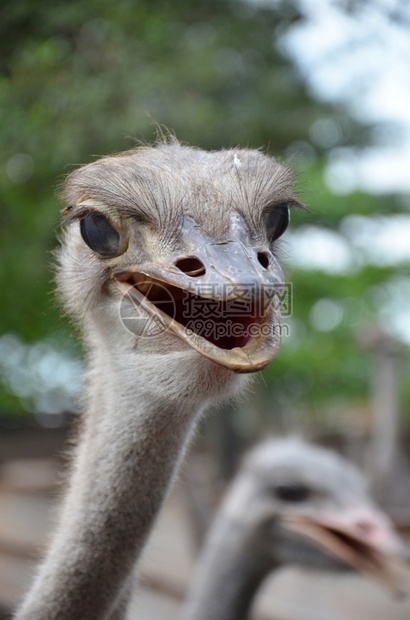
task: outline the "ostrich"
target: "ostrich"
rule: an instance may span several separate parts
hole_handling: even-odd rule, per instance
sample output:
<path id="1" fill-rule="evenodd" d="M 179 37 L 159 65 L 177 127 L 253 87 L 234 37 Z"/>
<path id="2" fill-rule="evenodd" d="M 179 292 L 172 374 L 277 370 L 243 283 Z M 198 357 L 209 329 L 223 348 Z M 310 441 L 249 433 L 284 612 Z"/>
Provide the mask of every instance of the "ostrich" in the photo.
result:
<path id="1" fill-rule="evenodd" d="M 363 478 L 353 465 L 331 451 L 309 445 L 297 439 L 270 440 L 256 447 L 247 457 L 225 498 L 208 535 L 182 615 L 184 620 L 246 620 L 254 596 L 263 581 L 271 571 L 289 563 L 333 570 L 349 567 L 380 580 L 398 592 L 400 581 L 400 574 L 405 555 L 404 546 L 394 531 L 387 517 L 374 505 L 367 492 Z"/>
<path id="2" fill-rule="evenodd" d="M 298 204 L 293 192 L 291 171 L 260 151 L 238 149 L 209 152 L 184 146 L 172 139 L 100 159 L 69 174 L 63 191 L 65 223 L 57 273 L 57 288 L 68 312 L 79 323 L 88 355 L 88 388 L 69 480 L 57 526 L 48 551 L 31 588 L 16 615 L 17 620 L 118 620 L 124 617 L 132 572 L 178 469 L 201 412 L 210 403 L 238 391 L 245 381 L 244 374 L 262 369 L 275 357 L 280 345 L 276 293 L 283 285 L 283 275 L 276 256 L 275 243 L 288 226 L 289 207 Z"/>

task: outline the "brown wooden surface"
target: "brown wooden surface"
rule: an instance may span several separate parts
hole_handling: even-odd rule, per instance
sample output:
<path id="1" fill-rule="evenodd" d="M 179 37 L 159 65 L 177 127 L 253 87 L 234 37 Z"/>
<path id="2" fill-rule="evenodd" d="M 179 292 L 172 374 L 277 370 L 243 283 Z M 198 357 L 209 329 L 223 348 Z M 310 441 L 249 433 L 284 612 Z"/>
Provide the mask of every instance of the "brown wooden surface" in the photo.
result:
<path id="1" fill-rule="evenodd" d="M 40 457 L 41 450 L 36 446 L 30 449 L 37 457 L 29 458 L 14 457 L 4 460 L 0 472 L 0 604 L 15 606 L 32 580 L 36 562 L 44 547 L 51 528 L 59 495 L 58 482 L 61 477 L 61 460 Z M 403 601 L 393 600 L 379 587 L 363 578 L 350 574 L 336 575 L 321 575 L 310 571 L 304 572 L 288 569 L 279 573 L 264 586 L 256 603 L 254 614 L 257 619 L 269 620 L 407 620 L 410 616 L 410 597 Z M 168 501 L 143 558 L 140 583 L 136 588 L 128 620 L 177 620 L 182 600 L 191 580 L 195 559 L 195 528 L 192 524 L 192 516 L 186 496 L 187 486 L 183 476 Z M 50 441 L 51 452 L 56 455 L 64 437 L 62 433 L 59 438 Z"/>

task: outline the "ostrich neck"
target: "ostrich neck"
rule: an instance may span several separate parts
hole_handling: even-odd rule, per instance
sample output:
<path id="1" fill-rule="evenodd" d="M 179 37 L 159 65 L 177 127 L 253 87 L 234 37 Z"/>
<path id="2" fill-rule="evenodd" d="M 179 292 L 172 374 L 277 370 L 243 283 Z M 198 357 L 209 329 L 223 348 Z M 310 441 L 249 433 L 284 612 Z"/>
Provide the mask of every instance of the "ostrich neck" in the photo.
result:
<path id="1" fill-rule="evenodd" d="M 182 616 L 182 620 L 245 620 L 248 616 L 253 599 L 262 581 L 272 569 L 272 561 L 257 554 L 240 525 L 226 520 L 222 516 L 216 522 L 205 545 L 205 551 L 200 559 Z"/>
<path id="2" fill-rule="evenodd" d="M 16 620 L 68 620 L 74 618 L 93 620 L 107 619 L 121 600 L 123 588 L 140 554 L 176 472 L 200 411 L 216 392 L 227 390 L 227 384 L 232 383 L 233 373 L 229 373 L 190 350 L 163 355 L 140 353 L 131 347 L 114 341 L 115 336 L 107 336 L 113 340 L 99 340 L 89 375 L 88 404 L 73 462 L 71 477 L 58 524 L 47 555 L 32 588 L 16 616 Z"/>

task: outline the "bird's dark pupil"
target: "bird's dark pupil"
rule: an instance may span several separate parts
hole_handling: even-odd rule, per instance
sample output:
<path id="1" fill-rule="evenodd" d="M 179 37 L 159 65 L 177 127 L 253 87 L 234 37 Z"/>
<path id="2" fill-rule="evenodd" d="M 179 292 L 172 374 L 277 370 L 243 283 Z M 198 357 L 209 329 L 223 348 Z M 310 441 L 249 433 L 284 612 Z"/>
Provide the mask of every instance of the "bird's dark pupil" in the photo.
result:
<path id="1" fill-rule="evenodd" d="M 80 229 L 82 237 L 86 244 L 94 251 L 103 256 L 115 256 L 118 252 L 120 240 L 120 236 L 116 229 L 109 223 L 105 217 L 99 214 L 92 214 L 83 218 L 80 223 Z"/>
<path id="2" fill-rule="evenodd" d="M 274 208 L 267 216 L 266 224 L 267 228 L 267 233 L 270 241 L 274 241 L 280 237 L 286 230 L 288 226 L 289 222 L 289 210 L 288 206 L 281 205 Z"/>
<path id="3" fill-rule="evenodd" d="M 300 502 L 306 500 L 309 494 L 309 490 L 306 486 L 299 484 L 284 484 L 275 488 L 275 495 L 281 500 L 289 502 Z"/>

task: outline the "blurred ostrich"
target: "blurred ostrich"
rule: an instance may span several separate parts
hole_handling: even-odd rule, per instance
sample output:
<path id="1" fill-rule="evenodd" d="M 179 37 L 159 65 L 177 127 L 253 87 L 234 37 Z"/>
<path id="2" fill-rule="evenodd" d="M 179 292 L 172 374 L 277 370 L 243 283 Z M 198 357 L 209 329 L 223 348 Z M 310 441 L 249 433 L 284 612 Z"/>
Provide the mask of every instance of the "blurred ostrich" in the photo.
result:
<path id="1" fill-rule="evenodd" d="M 353 465 L 334 453 L 293 439 L 265 442 L 254 449 L 247 457 L 229 490 L 210 530 L 183 613 L 183 620 L 245 620 L 256 592 L 269 572 L 289 563 L 334 570 L 349 566 L 382 581 L 397 591 L 399 586 L 400 571 L 405 555 L 404 546 L 396 535 L 387 517 L 377 508 L 368 495 L 363 478 Z"/>
<path id="2" fill-rule="evenodd" d="M 124 616 L 131 574 L 173 480 L 198 418 L 206 405 L 238 390 L 245 382 L 239 374 L 260 370 L 274 358 L 280 345 L 277 304 L 272 302 L 273 293 L 282 286 L 283 276 L 275 254 L 275 242 L 287 228 L 289 206 L 295 203 L 289 169 L 257 151 L 236 149 L 211 153 L 179 145 L 174 139 L 102 159 L 79 169 L 68 177 L 64 191 L 66 223 L 62 249 L 59 254 L 58 288 L 67 309 L 81 326 L 89 362 L 86 408 L 73 463 L 70 481 L 55 534 L 33 586 L 15 617 L 19 620 L 118 619 Z M 208 319 L 206 334 L 193 318 L 193 305 Z M 230 316 L 230 331 L 224 329 Z"/>

